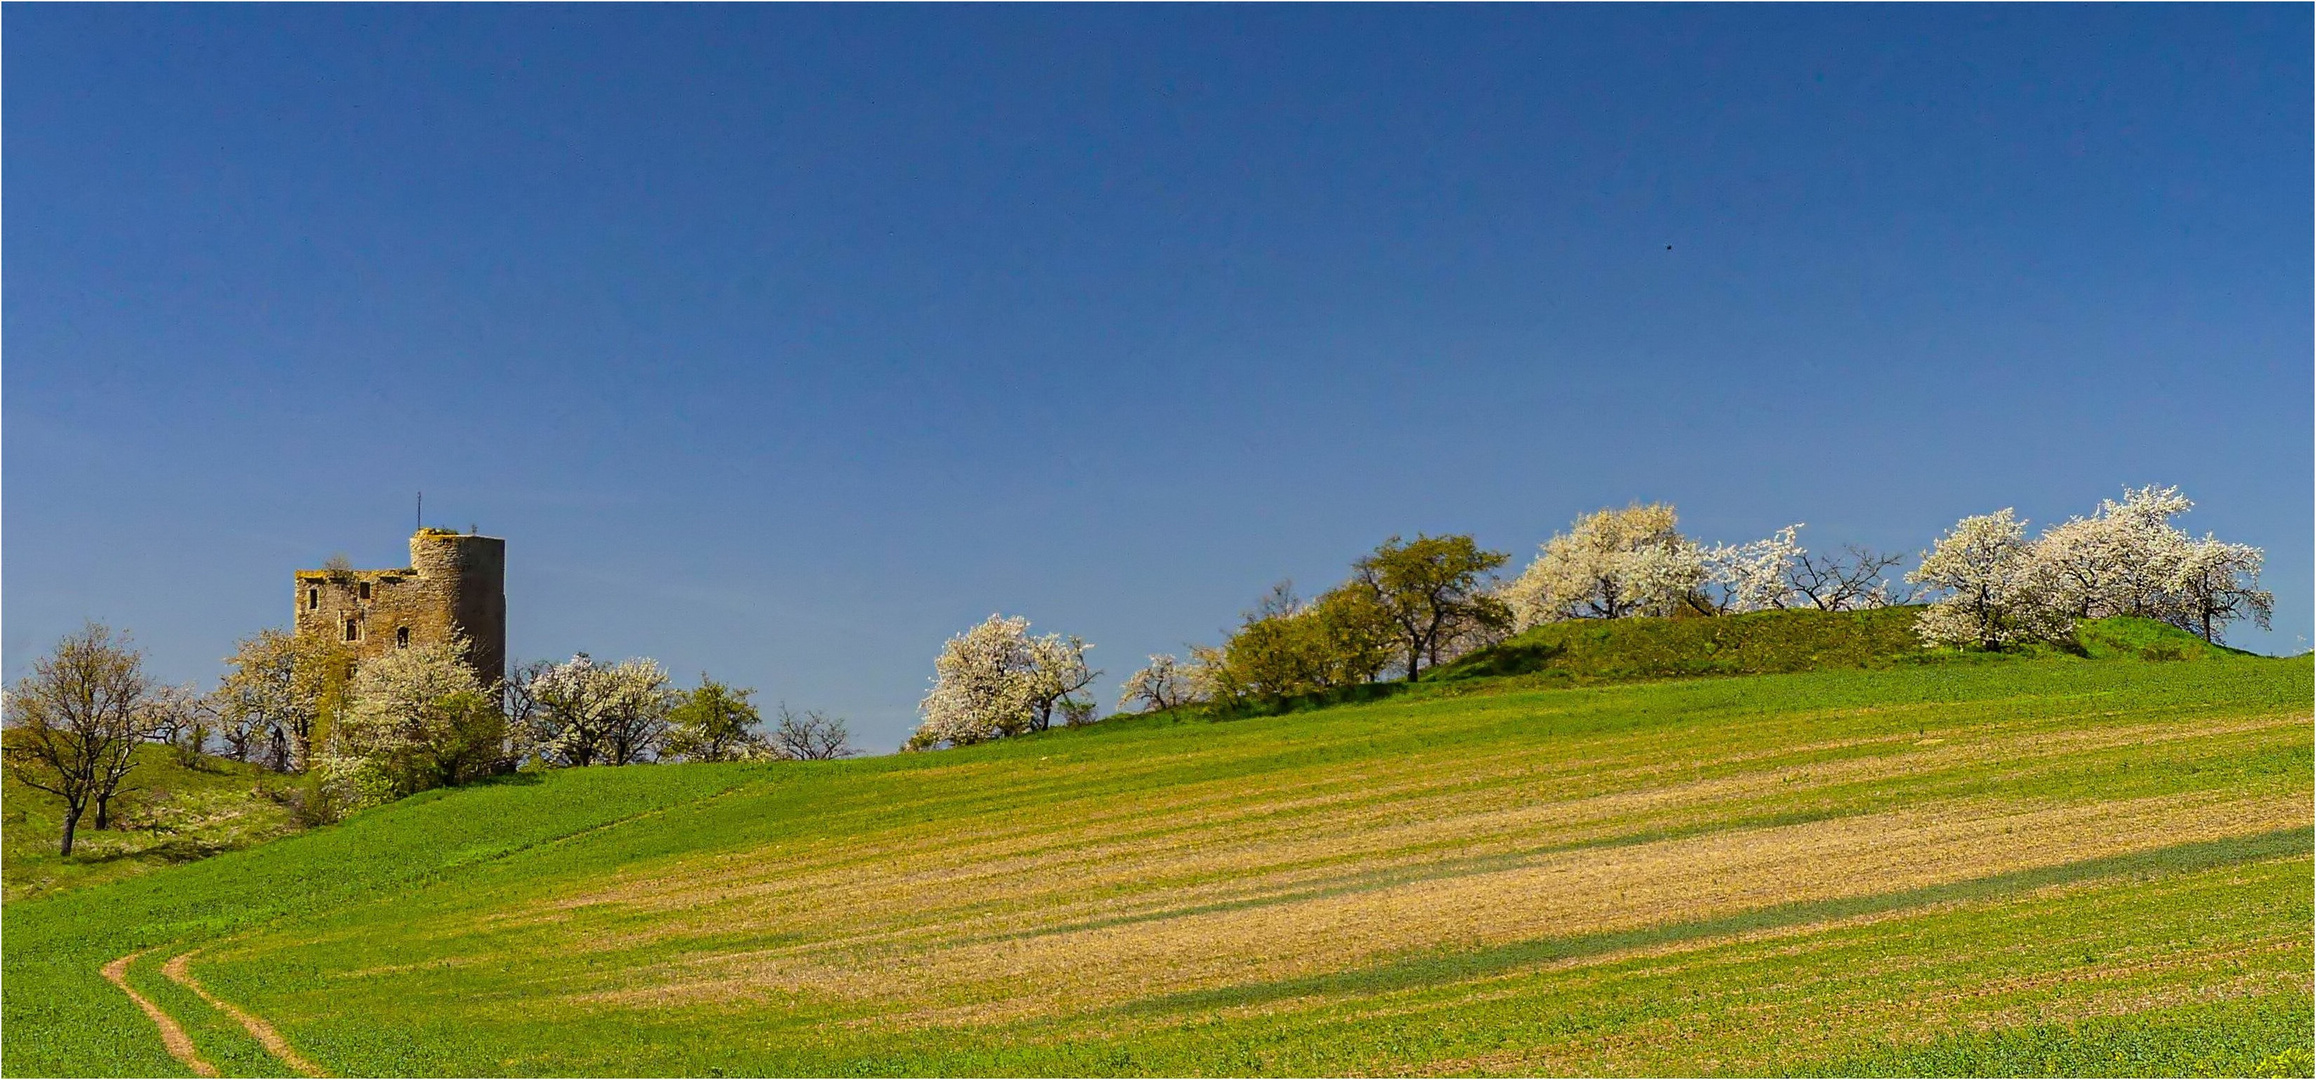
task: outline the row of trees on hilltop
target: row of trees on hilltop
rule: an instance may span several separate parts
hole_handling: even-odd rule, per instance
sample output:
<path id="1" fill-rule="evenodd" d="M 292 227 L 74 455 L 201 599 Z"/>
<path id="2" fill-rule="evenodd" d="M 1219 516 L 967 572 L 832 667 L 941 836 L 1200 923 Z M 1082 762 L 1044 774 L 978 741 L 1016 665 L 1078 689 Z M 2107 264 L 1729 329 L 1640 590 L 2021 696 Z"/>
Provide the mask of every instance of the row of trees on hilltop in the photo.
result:
<path id="1" fill-rule="evenodd" d="M 1118 708 L 1155 709 L 1208 701 L 1235 706 L 1254 700 L 1274 700 L 1391 678 L 1415 681 L 1426 670 L 1543 623 L 1577 619 L 1706 616 L 1793 607 L 1852 610 L 1892 603 L 1892 588 L 1879 577 L 1897 560 L 1859 547 L 1829 557 L 1810 553 L 1797 542 L 1798 524 L 1750 544 L 1703 546 L 1679 534 L 1673 507 L 1656 504 L 1588 513 L 1545 542 L 1521 573 L 1508 581 L 1496 576 L 1509 555 L 1483 549 L 1469 535 L 1391 539 L 1354 563 L 1349 579 L 1305 602 L 1282 581 L 1216 646 L 1191 646 L 1189 659 L 1161 653 L 1125 680 Z"/>
<path id="2" fill-rule="evenodd" d="M 2229 623 L 2247 619 L 2264 629 L 2270 626 L 2274 595 L 2258 586 L 2265 553 L 2257 547 L 2187 534 L 2172 521 L 2194 507 L 2177 487 L 2128 489 L 2123 500 L 2104 500 L 2091 516 L 2070 518 L 2028 541 L 2025 522 L 2011 509 L 1965 518 L 1939 540 L 1909 577 L 1940 595 L 1923 616 L 1918 630 L 1929 644 L 1998 649 L 2025 642 L 2065 640 L 2077 620 L 2129 615 L 2158 620 L 2217 643 Z"/>
<path id="3" fill-rule="evenodd" d="M 1764 539 L 1738 544 L 1703 545 L 1679 533 L 1676 509 L 1666 503 L 1597 510 L 1576 520 L 1568 531 L 1549 538 L 1525 570 L 1502 590 L 1518 629 L 1569 619 L 1732 614 L 1793 608 L 1835 611 L 1859 610 L 1908 601 L 1911 592 L 1895 591 L 1884 575 L 1904 559 L 1853 545 L 1829 556 L 1810 552 L 1797 541 L 1802 524 L 1789 525 Z"/>
<path id="4" fill-rule="evenodd" d="M 2140 487 L 2030 539 L 2012 509 L 1962 519 L 1895 585 L 1889 578 L 1906 557 L 1852 546 L 1829 556 L 1803 547 L 1798 522 L 1752 542 L 1707 545 L 1681 534 L 1673 506 L 1654 503 L 1588 513 L 1545 541 L 1516 577 L 1498 576 L 1511 559 L 1465 535 L 1393 537 L 1352 563 L 1344 580 L 1307 600 L 1280 582 L 1214 644 L 1152 657 L 1122 685 L 1117 708 L 1162 709 L 1205 703 L 1232 707 L 1393 679 L 1417 680 L 1426 671 L 1538 625 L 1580 619 L 1708 617 L 1795 608 L 1840 612 L 1923 602 L 1916 630 L 1926 646 L 1990 649 L 2069 641 L 2075 621 L 2123 614 L 2156 619 L 2215 642 L 2237 620 L 2269 626 L 2274 596 L 2258 587 L 2264 554 L 2256 547 L 2189 535 L 2173 522 L 2194 505 L 2176 488 Z M 310 778 L 300 809 L 308 818 L 516 769 L 851 755 L 844 721 L 781 706 L 768 731 L 749 691 L 703 677 L 697 688 L 676 689 L 662 665 L 646 657 L 601 664 L 586 655 L 519 665 L 486 685 L 462 662 L 463 644 L 405 649 L 356 666 L 337 643 L 268 630 L 241 641 L 215 690 L 155 684 L 126 640 L 95 624 L 66 639 L 7 694 L 6 766 L 22 781 L 64 799 L 66 853 L 85 810 L 105 829 L 143 742 L 168 742 L 191 762 L 207 752 Z M 908 750 L 965 745 L 1093 721 L 1089 644 L 1074 635 L 1032 634 L 1028 619 L 995 615 L 944 643 Z"/>
<path id="5" fill-rule="evenodd" d="M 1498 577 L 1510 556 L 1482 548 L 1468 535 L 1393 537 L 1352 564 L 1346 580 L 1306 600 L 1281 581 L 1214 645 L 1191 645 L 1186 656 L 1154 654 L 1121 685 L 1117 709 L 1158 710 L 1205 703 L 1235 706 L 1393 679 L 1416 680 L 1426 670 L 1541 624 L 1583 619 L 1708 617 L 1790 609 L 1842 612 L 1921 603 L 1916 630 L 1926 646 L 1992 649 L 2070 640 L 2075 620 L 2132 614 L 2162 621 L 2216 642 L 2229 623 L 2247 618 L 2267 628 L 2274 600 L 2258 586 L 2263 554 L 2255 547 L 2189 536 L 2171 522 L 2193 506 L 2176 488 L 2146 487 L 2027 540 L 2024 523 L 2010 510 L 1963 519 L 1893 583 L 1907 556 L 1851 545 L 1831 553 L 1812 552 L 1800 542 L 1800 522 L 1743 544 L 1705 544 L 1681 534 L 1673 505 L 1649 504 L 1592 511 L 1543 542 L 1519 575 Z M 1075 696 L 1099 674 L 1085 667 L 1085 642 L 1061 635 L 1030 636 L 1028 620 L 994 615 L 944 646 L 911 749 L 970 744 L 1047 728 L 1057 708 L 1073 725 L 1092 719 L 1092 701 Z"/>
<path id="6" fill-rule="evenodd" d="M 1394 537 L 1354 564 L 1350 580 L 1306 603 L 1294 595 L 1290 582 L 1276 586 L 1220 648 L 1196 648 L 1191 664 L 1161 656 L 1129 678 L 1123 703 L 1164 707 L 1217 698 L 1278 697 L 1374 680 L 1396 670 L 1413 679 L 1426 667 L 1503 637 L 1510 622 L 1509 610 L 1489 589 L 1490 575 L 1507 557 L 1478 547 L 1469 536 L 1418 537 L 1411 542 Z M 1074 635 L 1031 636 L 1028 619 L 994 615 L 945 643 L 935 662 L 934 683 L 920 704 L 921 725 L 903 747 L 911 750 L 963 745 L 1048 729 L 1057 717 L 1071 727 L 1091 721 L 1097 704 L 1080 693 L 1101 675 L 1084 661 L 1090 646 Z"/>
<path id="7" fill-rule="evenodd" d="M 600 665 L 583 653 L 566 662 L 521 664 L 486 684 L 464 660 L 465 642 L 413 646 L 357 663 L 334 642 L 268 629 L 241 641 L 213 691 L 158 683 L 126 637 L 94 622 L 61 641 L 6 693 L 6 729 L 0 755 L 17 781 L 57 796 L 65 806 L 60 849 L 68 856 L 84 817 L 100 830 L 111 826 L 113 800 L 136 786 L 137 748 L 154 742 L 171 746 L 185 765 L 198 767 L 207 753 L 306 778 L 287 792 L 301 818 L 318 822 L 366 805 L 525 768 L 557 768 L 654 762 L 830 759 L 855 754 L 844 720 L 780 705 L 769 727 L 752 699 L 754 692 L 703 676 L 696 688 L 677 688 L 661 665 L 647 657 Z"/>

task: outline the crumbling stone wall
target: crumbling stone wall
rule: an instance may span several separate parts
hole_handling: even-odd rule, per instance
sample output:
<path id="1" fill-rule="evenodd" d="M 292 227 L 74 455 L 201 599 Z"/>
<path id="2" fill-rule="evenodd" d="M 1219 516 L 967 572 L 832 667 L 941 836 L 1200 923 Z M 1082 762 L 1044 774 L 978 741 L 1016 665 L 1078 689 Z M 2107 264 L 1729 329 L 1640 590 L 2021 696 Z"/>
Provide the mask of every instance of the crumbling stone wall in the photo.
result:
<path id="1" fill-rule="evenodd" d="M 295 572 L 295 631 L 299 636 L 318 635 L 346 649 L 359 661 L 402 648 L 447 641 L 455 634 L 463 634 L 471 644 L 467 659 L 486 686 L 503 676 L 505 661 L 504 539 L 423 528 L 410 538 L 410 565 L 400 569 L 346 571 L 302 570 Z"/>

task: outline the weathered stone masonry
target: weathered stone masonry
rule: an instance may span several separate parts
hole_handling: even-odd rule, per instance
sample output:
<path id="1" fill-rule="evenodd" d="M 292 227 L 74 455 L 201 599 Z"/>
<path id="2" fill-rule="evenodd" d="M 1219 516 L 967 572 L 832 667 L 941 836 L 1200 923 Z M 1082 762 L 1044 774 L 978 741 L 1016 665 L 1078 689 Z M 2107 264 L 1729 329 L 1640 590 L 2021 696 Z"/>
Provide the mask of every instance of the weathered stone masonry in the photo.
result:
<path id="1" fill-rule="evenodd" d="M 410 538 L 410 566 L 401 569 L 359 570 L 334 574 L 328 570 L 300 570 L 295 573 L 295 631 L 299 636 L 318 635 L 351 650 L 357 662 L 402 648 L 447 641 L 455 634 L 463 634 L 470 643 L 469 662 L 486 685 L 502 677 L 505 663 L 504 539 L 428 528 L 419 531 Z"/>

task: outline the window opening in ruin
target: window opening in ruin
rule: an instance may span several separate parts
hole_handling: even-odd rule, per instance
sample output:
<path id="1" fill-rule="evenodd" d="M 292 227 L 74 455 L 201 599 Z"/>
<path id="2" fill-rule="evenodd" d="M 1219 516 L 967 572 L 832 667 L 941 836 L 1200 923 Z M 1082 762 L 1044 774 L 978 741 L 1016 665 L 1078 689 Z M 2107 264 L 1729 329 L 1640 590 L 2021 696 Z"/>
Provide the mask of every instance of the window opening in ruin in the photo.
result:
<path id="1" fill-rule="evenodd" d="M 372 586 L 370 582 L 365 581 L 358 584 L 358 594 L 360 599 L 365 600 L 371 599 L 372 593 Z"/>
<path id="2" fill-rule="evenodd" d="M 407 648 L 410 642 L 410 631 L 408 627 L 398 627 L 396 633 L 396 646 L 398 649 Z"/>
<path id="3" fill-rule="evenodd" d="M 359 641 L 359 626 L 358 621 L 350 619 L 345 622 L 345 640 L 350 642 Z"/>
<path id="4" fill-rule="evenodd" d="M 307 599 L 309 610 L 318 609 L 320 596 L 320 592 L 318 588 L 310 588 Z"/>

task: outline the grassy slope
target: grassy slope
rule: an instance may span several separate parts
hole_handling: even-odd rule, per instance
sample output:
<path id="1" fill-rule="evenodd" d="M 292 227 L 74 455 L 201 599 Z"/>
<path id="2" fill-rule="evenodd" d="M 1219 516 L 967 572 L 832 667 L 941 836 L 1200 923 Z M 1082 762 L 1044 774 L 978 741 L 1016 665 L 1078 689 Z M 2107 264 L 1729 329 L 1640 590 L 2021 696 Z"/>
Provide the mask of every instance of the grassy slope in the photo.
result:
<path id="1" fill-rule="evenodd" d="M 19 783 L 11 774 L 0 782 L 0 894 L 10 901 L 111 881 L 245 847 L 281 836 L 294 829 L 289 812 L 259 789 L 289 782 L 252 765 L 207 756 L 188 768 L 169 747 L 150 745 L 137 748 L 137 763 L 127 780 L 130 789 L 115 803 L 121 827 L 99 831 L 93 829 L 93 808 L 82 820 L 73 857 L 58 855 L 63 800 Z"/>
<path id="2" fill-rule="evenodd" d="M 1504 643 L 1460 659 L 1430 676 L 1435 681 L 1523 676 L 1526 685 L 1552 685 L 1662 677 L 1776 673 L 1847 668 L 1875 669 L 1929 663 L 2009 662 L 2017 656 L 1923 649 L 1913 629 L 1920 607 L 1893 607 L 1857 612 L 1782 611 L 1713 618 L 1572 621 L 1539 626 Z M 2029 657 L 2073 655 L 2089 659 L 2136 659 L 2190 661 L 2248 658 L 2251 654 L 2207 643 L 2183 631 L 2149 619 L 2120 617 L 2079 622 L 2071 649 L 2036 648 Z"/>
<path id="3" fill-rule="evenodd" d="M 971 750 L 834 764 L 592 770 L 411 800 L 263 847 L 7 909 L 0 1061 L 8 1073 L 177 1073 L 141 1015 L 95 973 L 106 959 L 147 948 L 131 979 L 185 1020 L 206 1054 L 229 1071 L 279 1072 L 242 1033 L 158 975 L 159 960 L 192 947 L 210 990 L 270 1018 L 304 1051 L 339 1073 L 542 1073 L 2139 1072 L 2311 1071 L 2310 662 L 2176 663 L 2051 660 L 1431 696 L 1219 724 L 1157 716 Z"/>

